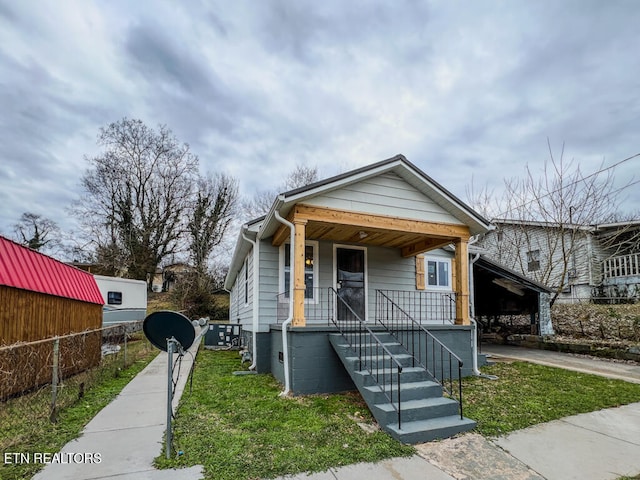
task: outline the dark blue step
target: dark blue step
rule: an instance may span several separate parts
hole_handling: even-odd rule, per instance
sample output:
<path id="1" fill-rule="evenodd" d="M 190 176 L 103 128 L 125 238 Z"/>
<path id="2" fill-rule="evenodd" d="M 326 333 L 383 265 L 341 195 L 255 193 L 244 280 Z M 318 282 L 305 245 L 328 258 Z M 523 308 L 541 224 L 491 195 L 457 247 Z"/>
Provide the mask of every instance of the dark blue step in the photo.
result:
<path id="1" fill-rule="evenodd" d="M 385 347 L 402 366 L 402 371 L 399 375 L 396 363 L 389 358 L 377 357 L 368 355 L 361 360 L 357 357 L 358 348 L 352 348 L 340 334 L 329 335 L 329 340 L 381 428 L 401 442 L 411 444 L 449 437 L 475 428 L 476 422 L 459 416 L 459 404 L 454 400 L 443 396 L 442 386 L 434 381 L 424 368 L 415 363 L 404 347 L 387 334 L 378 335 L 385 343 Z M 398 429 L 398 394 L 400 393 L 401 425 Z"/>

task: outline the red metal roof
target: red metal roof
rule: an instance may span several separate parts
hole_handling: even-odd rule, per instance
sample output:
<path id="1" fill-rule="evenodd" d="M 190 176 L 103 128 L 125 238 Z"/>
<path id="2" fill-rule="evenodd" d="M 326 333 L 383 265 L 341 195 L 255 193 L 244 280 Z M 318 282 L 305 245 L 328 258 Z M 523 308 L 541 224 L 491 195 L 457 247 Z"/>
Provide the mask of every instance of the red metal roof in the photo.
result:
<path id="1" fill-rule="evenodd" d="M 50 257 L 20 245 L 0 235 L 0 285 L 12 287 L 102 305 L 104 301 L 92 274 L 65 264 Z"/>

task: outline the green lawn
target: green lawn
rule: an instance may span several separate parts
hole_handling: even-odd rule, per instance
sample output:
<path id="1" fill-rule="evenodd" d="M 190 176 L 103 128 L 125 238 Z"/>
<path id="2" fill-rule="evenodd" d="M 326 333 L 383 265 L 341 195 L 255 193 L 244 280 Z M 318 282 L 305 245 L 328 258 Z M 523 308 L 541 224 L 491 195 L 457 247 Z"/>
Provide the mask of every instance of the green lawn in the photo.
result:
<path id="1" fill-rule="evenodd" d="M 240 369 L 240 360 L 236 352 L 220 352 L 200 351 L 193 381 L 193 394 L 185 392 L 175 421 L 174 448 L 180 454 L 168 461 L 161 454 L 155 462 L 161 468 L 204 465 L 207 479 L 246 479 L 267 478 L 307 471 L 321 471 L 332 467 L 365 461 L 371 462 L 394 456 L 412 455 L 413 447 L 401 445 L 383 432 L 366 433 L 357 423 L 373 424 L 373 419 L 358 393 L 300 397 L 284 399 L 277 397 L 282 387 L 269 375 L 253 375 L 233 376 L 232 371 Z M 516 361 L 485 367 L 484 371 L 500 378 L 494 381 L 476 377 L 464 379 L 465 415 L 478 421 L 478 432 L 488 436 L 500 435 L 535 424 L 579 413 L 640 401 L 640 385 Z"/>
<path id="2" fill-rule="evenodd" d="M 311 396 L 282 399 L 278 395 L 282 388 L 271 375 L 251 375 L 235 376 L 231 373 L 241 367 L 237 352 L 220 352 L 200 351 L 194 375 L 192 396 L 185 390 L 175 423 L 174 448 L 185 453 L 176 459 L 168 461 L 162 455 L 155 460 L 159 467 L 174 467 L 201 464 L 205 466 L 206 478 L 218 480 L 268 478 L 305 471 L 321 471 L 332 467 L 366 461 L 371 462 L 394 456 L 406 456 L 414 453 L 413 447 L 403 446 L 381 431 L 366 433 L 357 422 L 372 424 L 372 416 L 358 394 Z"/>
<path id="3" fill-rule="evenodd" d="M 481 370 L 486 373 L 498 376 L 498 380 L 493 381 L 477 377 L 469 377 L 464 380 L 464 398 L 465 416 L 478 421 L 477 431 L 486 436 L 501 435 L 533 425 L 573 415 L 640 401 L 640 385 L 587 374 L 522 362 L 512 363 L 499 363 Z"/>

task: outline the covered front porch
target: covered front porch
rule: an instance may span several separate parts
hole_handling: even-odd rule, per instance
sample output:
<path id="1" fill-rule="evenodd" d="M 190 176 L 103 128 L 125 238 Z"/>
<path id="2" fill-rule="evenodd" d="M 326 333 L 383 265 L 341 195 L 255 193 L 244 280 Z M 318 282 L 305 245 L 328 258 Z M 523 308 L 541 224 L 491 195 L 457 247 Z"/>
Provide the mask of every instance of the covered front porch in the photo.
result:
<path id="1" fill-rule="evenodd" d="M 396 304 L 419 323 L 446 323 L 458 325 L 470 325 L 469 310 L 468 243 L 470 236 L 469 228 L 465 225 L 414 220 L 369 213 L 364 214 L 321 206 L 296 204 L 272 236 L 272 245 L 279 248 L 288 242 L 287 262 L 288 276 L 283 289 L 276 299 L 278 323 L 290 318 L 293 327 L 303 327 L 308 324 L 330 324 L 340 313 L 341 305 L 345 304 L 352 314 L 364 321 L 377 320 L 390 303 Z M 426 267 L 420 255 L 448 245 L 455 245 L 454 257 L 451 261 L 450 284 L 446 290 L 436 285 L 441 291 L 427 291 L 424 286 L 439 274 Z M 309 252 L 309 241 L 315 241 L 324 248 L 331 248 L 331 265 L 325 264 L 323 286 L 310 281 L 310 269 L 316 259 Z M 407 259 L 417 259 L 411 268 L 416 280 L 411 289 L 401 290 L 390 288 L 394 286 L 393 272 L 384 270 L 384 264 L 408 265 Z M 375 265 L 376 272 L 369 272 L 368 264 Z"/>

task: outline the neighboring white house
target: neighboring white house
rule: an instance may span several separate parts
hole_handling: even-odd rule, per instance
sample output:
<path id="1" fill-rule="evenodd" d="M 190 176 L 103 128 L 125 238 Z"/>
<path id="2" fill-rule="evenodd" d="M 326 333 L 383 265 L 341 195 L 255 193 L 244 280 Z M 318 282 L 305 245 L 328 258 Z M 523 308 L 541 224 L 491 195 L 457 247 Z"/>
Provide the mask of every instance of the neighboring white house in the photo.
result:
<path id="1" fill-rule="evenodd" d="M 119 323 L 139 321 L 144 319 L 146 315 L 147 303 L 147 285 L 146 281 L 96 275 L 93 275 L 104 300 L 103 315 L 103 325 L 110 325 Z"/>
<path id="2" fill-rule="evenodd" d="M 640 298 L 640 221 L 582 226 L 578 225 L 557 225 L 541 222 L 506 220 L 497 220 L 495 229 L 484 234 L 478 243 L 487 251 L 487 255 L 509 268 L 545 285 L 558 294 L 558 301 L 627 301 Z"/>

